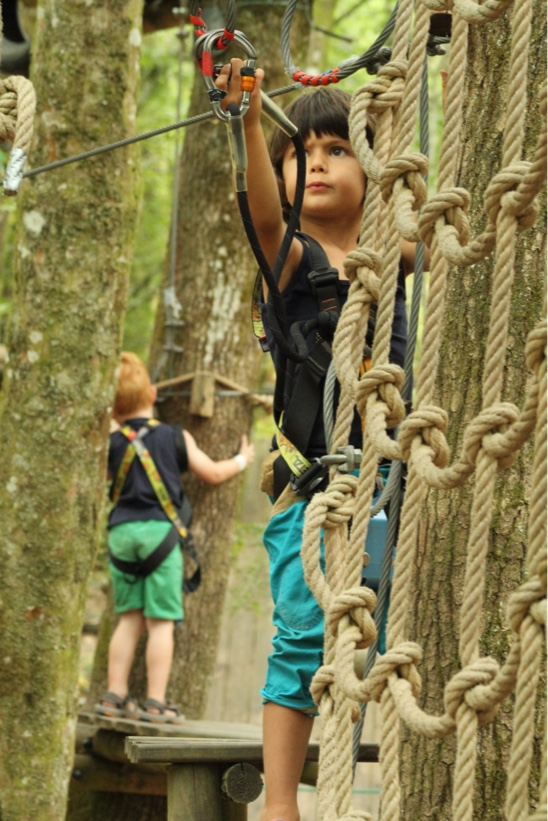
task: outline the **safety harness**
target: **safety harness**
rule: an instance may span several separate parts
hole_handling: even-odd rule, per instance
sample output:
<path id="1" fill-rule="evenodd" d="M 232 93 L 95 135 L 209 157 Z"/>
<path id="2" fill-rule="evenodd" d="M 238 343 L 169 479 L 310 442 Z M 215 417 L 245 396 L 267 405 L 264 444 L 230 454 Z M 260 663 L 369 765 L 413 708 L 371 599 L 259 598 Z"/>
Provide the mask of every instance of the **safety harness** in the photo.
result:
<path id="1" fill-rule="evenodd" d="M 286 359 L 286 368 L 277 372 L 274 416 L 277 427 L 276 441 L 281 455 L 273 462 L 274 482 L 274 498 L 278 497 L 289 482 L 296 495 L 309 496 L 325 484 L 329 468 L 319 458 L 307 459 L 304 455 L 308 447 L 313 429 L 323 398 L 322 384 L 332 361 L 332 341 L 340 313 L 338 293 L 338 270 L 330 266 L 324 250 L 318 242 L 308 235 L 298 232 L 298 236 L 305 242 L 311 252 L 312 270 L 308 274 L 308 279 L 318 303 L 318 313 L 313 319 L 294 322 L 289 331 L 301 364 L 297 377 L 293 379 L 295 362 Z M 265 352 L 269 349 L 259 307 L 261 276 L 260 270 L 255 284 L 252 314 L 253 331 Z M 266 306 L 267 322 L 276 322 L 269 293 L 269 299 Z M 315 330 L 314 343 L 309 347 L 305 339 Z"/>
<path id="2" fill-rule="evenodd" d="M 126 425 L 119 430 L 129 441 L 118 471 L 112 486 L 112 500 L 115 505 L 119 498 L 133 461 L 137 457 L 142 465 L 164 511 L 173 526 L 164 539 L 145 560 L 134 562 L 126 562 L 116 557 L 109 548 L 109 557 L 114 566 L 123 572 L 136 577 L 135 579 L 147 577 L 160 565 L 178 543 L 188 554 L 197 567 L 191 578 L 183 579 L 183 592 L 188 593 L 195 591 L 201 583 L 201 569 L 198 557 L 189 528 L 192 513 L 190 503 L 187 496 L 183 493 L 183 503 L 181 513 L 177 511 L 161 478 L 157 468 L 144 442 L 145 437 L 159 424 L 159 420 L 151 419 L 137 431 Z M 172 426 L 176 436 L 178 450 L 182 458 L 183 466 L 188 464 L 186 447 L 180 426 Z"/>

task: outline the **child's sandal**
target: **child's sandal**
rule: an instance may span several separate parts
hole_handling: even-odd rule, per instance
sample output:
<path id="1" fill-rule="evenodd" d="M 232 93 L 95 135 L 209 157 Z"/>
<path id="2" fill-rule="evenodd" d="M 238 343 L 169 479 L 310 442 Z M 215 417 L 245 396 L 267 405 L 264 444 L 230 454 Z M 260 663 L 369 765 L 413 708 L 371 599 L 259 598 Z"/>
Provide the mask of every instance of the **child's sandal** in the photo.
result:
<path id="1" fill-rule="evenodd" d="M 181 714 L 179 708 L 175 705 L 162 702 L 149 698 L 143 703 L 144 710 L 139 712 L 139 719 L 152 723 L 159 723 L 164 724 L 168 723 L 175 724 L 183 723 L 185 720 L 185 716 Z"/>
<path id="2" fill-rule="evenodd" d="M 139 716 L 139 707 L 137 699 L 129 695 L 122 697 L 112 691 L 106 691 L 103 695 L 98 703 L 95 705 L 94 710 L 97 715 L 113 718 L 132 718 L 137 719 Z"/>

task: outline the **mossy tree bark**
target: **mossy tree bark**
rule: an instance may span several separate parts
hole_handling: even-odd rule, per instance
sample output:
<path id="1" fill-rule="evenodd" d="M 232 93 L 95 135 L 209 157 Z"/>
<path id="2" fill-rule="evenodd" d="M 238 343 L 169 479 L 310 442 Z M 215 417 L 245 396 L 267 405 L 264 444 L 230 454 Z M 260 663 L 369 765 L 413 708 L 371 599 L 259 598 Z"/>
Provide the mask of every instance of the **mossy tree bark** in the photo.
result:
<path id="1" fill-rule="evenodd" d="M 420 670 L 423 681 L 422 707 L 430 713 L 443 713 L 443 686 L 459 668 L 457 649 L 470 510 L 474 491 L 472 478 L 463 488 L 448 492 L 430 491 L 422 521 L 418 559 L 414 582 L 416 597 L 409 618 L 409 635 L 423 647 L 424 657 Z M 449 412 L 450 443 L 453 455 L 459 451 L 465 426 L 480 410 L 483 361 L 487 335 L 494 253 L 479 264 L 450 271 L 438 387 L 437 403 Z M 472 193 L 472 229 L 475 236 L 483 226 L 483 190 L 499 168 L 503 129 L 507 112 L 505 105 L 510 28 L 508 12 L 497 23 L 471 27 L 466 93 L 466 124 L 462 142 L 459 183 Z M 529 442 L 512 468 L 499 473 L 490 538 L 481 653 L 503 660 L 507 654 L 510 636 L 505 606 L 510 593 L 523 578 L 527 527 L 527 510 L 532 448 Z M 505 356 L 503 399 L 522 406 L 527 376 L 524 352 L 527 335 L 541 316 L 545 261 L 545 202 L 537 225 L 519 236 L 509 341 Z M 405 818 L 452 819 L 451 803 L 455 737 L 434 741 L 404 732 L 402 766 Z M 488 821 L 503 821 L 506 775 L 512 727 L 512 702 L 508 698 L 494 721 L 480 729 L 473 816 Z M 532 155 L 540 124 L 538 113 L 539 88 L 546 71 L 544 24 L 545 2 L 536 0 L 534 32 L 529 59 L 528 97 L 531 116 L 526 119 L 526 159 Z M 532 784 L 533 797 L 538 785 Z M 535 759 L 540 768 L 540 754 Z"/>
<path id="2" fill-rule="evenodd" d="M 0 817 L 5 821 L 63 819 L 73 753 L 80 640 L 87 583 L 103 521 L 104 477 L 114 370 L 119 352 L 128 270 L 132 251 L 136 209 L 136 168 L 132 150 L 126 149 L 23 181 L 18 202 L 18 232 L 13 263 L 15 286 L 8 343 L 10 360 L 0 394 L 3 455 L 0 466 L 0 725 Z M 100 5 L 68 0 L 39 2 L 37 30 L 33 39 L 33 79 L 38 99 L 35 137 L 30 156 L 34 167 L 134 133 L 141 16 L 140 0 L 116 0 Z"/>

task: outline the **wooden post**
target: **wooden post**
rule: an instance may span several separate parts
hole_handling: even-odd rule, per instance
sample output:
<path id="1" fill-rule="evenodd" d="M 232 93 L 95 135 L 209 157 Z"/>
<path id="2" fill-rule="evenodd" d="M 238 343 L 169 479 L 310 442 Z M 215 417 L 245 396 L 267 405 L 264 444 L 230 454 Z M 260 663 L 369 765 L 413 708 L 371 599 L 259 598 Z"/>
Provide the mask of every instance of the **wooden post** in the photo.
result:
<path id="1" fill-rule="evenodd" d="M 214 411 L 215 381 L 215 376 L 213 373 L 204 371 L 196 371 L 192 384 L 190 404 L 189 409 L 192 414 L 200 416 L 204 418 L 212 418 Z"/>
<path id="2" fill-rule="evenodd" d="M 223 800 L 220 787 L 221 779 L 221 765 L 212 763 L 204 763 L 197 762 L 169 766 L 167 771 L 168 791 L 168 816 L 167 821 L 193 821 L 224 821 L 222 804 Z"/>

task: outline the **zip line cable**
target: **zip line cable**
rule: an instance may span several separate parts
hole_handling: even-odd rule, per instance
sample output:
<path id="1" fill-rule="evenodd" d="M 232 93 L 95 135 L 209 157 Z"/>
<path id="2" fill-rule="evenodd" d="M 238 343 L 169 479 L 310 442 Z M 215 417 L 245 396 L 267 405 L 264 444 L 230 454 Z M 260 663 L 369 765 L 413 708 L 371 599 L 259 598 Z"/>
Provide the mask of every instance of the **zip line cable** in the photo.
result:
<path id="1" fill-rule="evenodd" d="M 91 158 L 113 150 L 125 147 L 134 143 L 148 139 L 165 133 L 210 119 L 214 117 L 214 111 L 208 111 L 175 123 L 155 129 L 127 138 L 75 155 L 27 171 L 22 175 L 24 179 L 31 178 L 48 171 L 56 169 L 73 163 Z M 291 92 L 299 88 L 298 82 L 267 92 L 267 96 L 271 98 Z"/>

